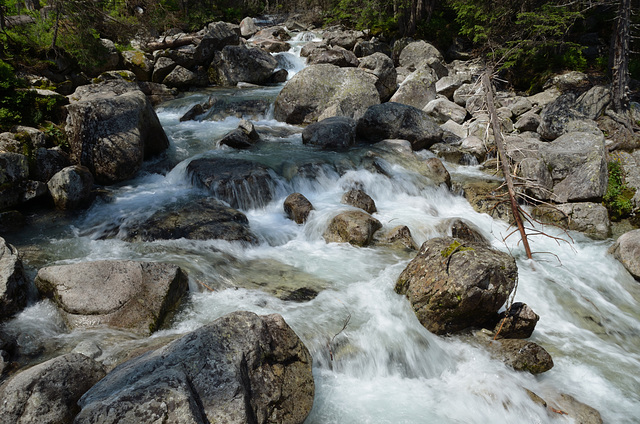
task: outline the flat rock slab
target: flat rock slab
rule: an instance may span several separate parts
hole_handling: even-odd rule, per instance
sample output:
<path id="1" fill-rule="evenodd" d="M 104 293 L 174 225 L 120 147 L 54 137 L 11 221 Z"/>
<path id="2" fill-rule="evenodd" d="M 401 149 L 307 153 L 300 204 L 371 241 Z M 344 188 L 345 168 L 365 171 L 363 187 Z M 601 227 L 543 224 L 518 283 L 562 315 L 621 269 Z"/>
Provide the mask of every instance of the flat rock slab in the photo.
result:
<path id="1" fill-rule="evenodd" d="M 313 404 L 314 390 L 311 356 L 305 346 L 280 315 L 259 316 L 249 312 L 236 312 L 225 316 L 159 349 L 133 359 L 117 367 L 83 396 L 79 402 L 82 410 L 75 420 L 75 424 L 132 422 L 141 423 L 171 422 L 190 423 L 271 423 L 286 424 L 303 423 Z"/>
<path id="2" fill-rule="evenodd" d="M 176 309 L 188 289 L 188 279 L 186 274 L 176 265 L 148 262 L 122 261 L 97 261 L 47 267 L 40 270 L 35 280 L 38 290 L 44 295 L 53 299 L 60 308 L 64 319 L 70 329 L 103 326 L 110 326 L 144 334 L 150 334 L 161 326 L 169 314 Z"/>

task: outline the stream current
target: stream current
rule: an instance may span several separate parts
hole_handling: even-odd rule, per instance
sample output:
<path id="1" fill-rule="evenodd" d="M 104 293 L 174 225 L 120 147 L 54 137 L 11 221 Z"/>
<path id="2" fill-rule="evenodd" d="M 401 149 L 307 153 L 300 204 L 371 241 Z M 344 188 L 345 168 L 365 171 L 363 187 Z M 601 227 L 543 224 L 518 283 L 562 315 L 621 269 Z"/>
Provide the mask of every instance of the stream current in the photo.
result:
<path id="1" fill-rule="evenodd" d="M 536 260 L 528 261 L 515 235 L 503 241 L 511 230 L 502 222 L 474 211 L 464 198 L 432 183 L 415 171 L 414 164 L 432 154 L 423 151 L 403 160 L 375 147 L 358 147 L 340 154 L 301 144 L 301 128 L 274 121 L 270 109 L 249 116 L 264 140 L 251 151 L 238 151 L 217 145 L 222 136 L 239 125 L 240 117 L 222 116 L 214 110 L 204 120 L 180 122 L 179 118 L 196 103 L 204 102 L 212 95 L 228 106 L 251 99 L 271 105 L 282 86 L 272 87 L 201 90 L 158 106 L 157 113 L 172 143 L 167 158 L 147 164 L 137 178 L 120 185 L 105 188 L 107 194 L 81 215 L 70 218 L 43 219 L 21 234 L 5 237 L 22 252 L 31 278 L 41 266 L 107 259 L 147 260 L 176 263 L 190 275 L 190 298 L 169 327 L 144 340 L 117 330 L 66 331 L 54 307 L 47 300 L 34 304 L 5 326 L 28 348 L 29 342 L 59 353 L 71 350 L 80 342 L 93 341 L 103 349 L 98 359 L 109 365 L 136 346 L 189 332 L 236 309 L 281 314 L 312 352 L 316 391 L 314 407 L 305 423 L 572 423 L 570 417 L 552 413 L 530 399 L 525 388 L 550 401 L 564 392 L 599 410 L 605 423 L 637 423 L 640 419 L 640 286 L 607 251 L 613 240 L 594 241 L 572 232 L 573 243 L 559 243 L 543 236 L 530 239 Z M 518 260 L 519 278 L 515 300 L 527 303 L 541 317 L 531 339 L 548 350 L 554 360 L 554 369 L 537 376 L 511 370 L 467 336 L 438 337 L 421 326 L 406 299 L 393 291 L 397 277 L 416 253 L 381 247 L 359 248 L 348 244 L 326 243 L 321 236 L 333 215 L 351 208 L 339 202 L 344 191 L 357 185 L 375 200 L 378 212 L 373 215 L 389 230 L 399 224 L 408 225 L 417 244 L 447 233 L 446 220 L 461 217 L 478 227 L 496 249 L 509 252 Z M 141 219 L 166 206 L 207 194 L 192 185 L 185 168 L 193 158 L 219 155 L 246 159 L 270 166 L 277 175 L 273 200 L 265 205 L 244 198 L 240 205 L 260 243 L 250 246 L 218 240 L 203 241 L 179 240 L 132 243 L 120 238 Z M 284 217 L 283 198 L 296 190 L 306 196 L 315 207 L 306 224 L 298 225 Z M 269 287 L 286 286 L 292 282 L 320 293 L 313 299 L 301 302 L 280 300 Z M 279 63 L 293 74 L 305 66 L 298 53 L 301 43 L 313 37 L 299 36 L 292 51 L 278 54 Z M 481 176 L 476 167 L 445 164 L 455 180 Z M 375 156 L 377 168 L 369 166 Z"/>

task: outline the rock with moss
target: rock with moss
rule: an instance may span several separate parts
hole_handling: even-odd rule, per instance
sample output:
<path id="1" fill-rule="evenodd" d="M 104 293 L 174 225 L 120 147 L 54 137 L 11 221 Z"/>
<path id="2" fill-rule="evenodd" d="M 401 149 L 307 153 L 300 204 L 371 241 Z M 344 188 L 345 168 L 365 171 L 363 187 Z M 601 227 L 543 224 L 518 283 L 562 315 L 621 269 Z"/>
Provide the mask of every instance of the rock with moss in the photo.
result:
<path id="1" fill-rule="evenodd" d="M 375 232 L 382 228 L 382 224 L 376 219 L 364 211 L 354 210 L 340 213 L 333 218 L 323 236 L 326 242 L 350 243 L 355 246 L 362 247 L 369 245 L 372 241 Z"/>
<path id="2" fill-rule="evenodd" d="M 75 424 L 133 422 L 229 423 L 302 424 L 312 408 L 315 389 L 312 372 L 312 357 L 300 339 L 279 314 L 261 316 L 248 312 L 235 312 L 224 316 L 156 350 L 137 357 L 118 366 L 81 398 L 79 404 L 82 409 L 75 419 Z"/>
<path id="3" fill-rule="evenodd" d="M 122 52 L 123 62 L 125 68 L 135 74 L 138 81 L 150 81 L 154 67 L 153 58 L 151 55 L 140 50 L 128 50 Z"/>
<path id="4" fill-rule="evenodd" d="M 275 102 L 274 115 L 277 120 L 284 121 L 291 124 L 307 124 L 333 116 L 344 116 L 355 119 L 360 118 L 364 114 L 368 107 L 380 103 L 380 98 L 376 85 L 376 77 L 361 69 L 349 68 L 342 68 L 327 64 L 310 65 L 289 80 L 278 96 Z"/>
<path id="5" fill-rule="evenodd" d="M 178 307 L 188 290 L 188 276 L 178 267 L 171 264 L 129 261 L 96 261 L 46 267 L 39 270 L 35 280 L 36 285 L 41 295 L 52 299 L 58 306 L 65 322 L 70 329 L 108 326 L 148 335 L 161 327 Z"/>
<path id="6" fill-rule="evenodd" d="M 515 286 L 517 271 L 515 261 L 510 255 L 492 249 L 483 244 L 472 243 L 449 237 L 440 237 L 426 241 L 416 256 L 399 276 L 395 288 L 396 293 L 406 295 L 419 321 L 430 331 L 436 334 L 444 334 L 457 332 L 467 328 L 483 326 L 487 322 L 493 320 Z"/>

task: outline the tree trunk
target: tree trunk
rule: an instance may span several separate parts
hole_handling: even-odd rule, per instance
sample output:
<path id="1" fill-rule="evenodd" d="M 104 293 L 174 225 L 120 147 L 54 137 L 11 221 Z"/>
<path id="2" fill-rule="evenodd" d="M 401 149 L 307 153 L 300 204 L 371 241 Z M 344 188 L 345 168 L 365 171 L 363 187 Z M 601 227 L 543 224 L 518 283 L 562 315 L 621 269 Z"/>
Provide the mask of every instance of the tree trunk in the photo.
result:
<path id="1" fill-rule="evenodd" d="M 61 1 L 56 1 L 55 4 L 55 8 L 56 18 L 54 26 L 54 31 L 52 39 L 51 48 L 53 50 L 57 49 L 56 48 L 57 39 L 59 27 L 60 16 L 62 12 L 61 7 L 62 9 Z"/>
<path id="2" fill-rule="evenodd" d="M 629 103 L 628 91 L 630 78 L 629 73 L 630 23 L 631 0 L 620 0 L 616 26 L 616 30 L 614 35 L 613 48 L 612 75 L 612 101 L 615 111 L 620 113 L 628 109 Z"/>

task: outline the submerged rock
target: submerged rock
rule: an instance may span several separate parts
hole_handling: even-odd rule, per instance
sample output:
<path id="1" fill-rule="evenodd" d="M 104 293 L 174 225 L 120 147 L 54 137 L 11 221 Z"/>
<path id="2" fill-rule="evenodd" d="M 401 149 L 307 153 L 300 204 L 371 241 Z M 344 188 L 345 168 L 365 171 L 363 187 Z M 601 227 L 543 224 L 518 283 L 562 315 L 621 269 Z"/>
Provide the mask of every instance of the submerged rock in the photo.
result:
<path id="1" fill-rule="evenodd" d="M 369 245 L 373 239 L 374 233 L 382 227 L 381 223 L 366 212 L 354 210 L 345 212 L 339 214 L 333 218 L 323 236 L 326 242 L 346 242 L 356 246 L 363 247 Z"/>
<path id="2" fill-rule="evenodd" d="M 0 322 L 18 312 L 26 306 L 28 290 L 28 284 L 21 259 L 17 250 L 10 244 L 6 243 L 4 239 L 0 236 Z"/>
<path id="3" fill-rule="evenodd" d="M 109 326 L 125 329 L 144 334 L 149 334 L 158 329 L 178 306 L 188 289 L 188 279 L 185 273 L 175 265 L 147 262 L 123 261 L 98 261 L 65 265 L 53 266 L 40 269 L 35 280 L 35 284 L 42 295 L 53 299 L 60 309 L 63 317 L 70 329 Z"/>
<path id="4" fill-rule="evenodd" d="M 298 224 L 301 224 L 305 223 L 310 212 L 314 209 L 310 201 L 303 195 L 299 193 L 292 193 L 285 199 L 284 204 L 284 210 L 288 218 L 294 221 Z"/>
<path id="5" fill-rule="evenodd" d="M 314 394 L 314 384 L 311 370 L 312 358 L 305 346 L 280 315 L 258 316 L 249 312 L 233 312 L 159 349 L 133 359 L 117 367 L 83 396 L 79 402 L 82 410 L 75 420 L 75 424 L 133 422 L 139 423 L 166 422 L 179 422 L 200 423 L 205 422 L 294 424 L 303 422 L 311 410 Z"/>
<path id="6" fill-rule="evenodd" d="M 611 224 L 606 207 L 599 203 L 583 202 L 585 203 L 568 203 L 551 206 L 549 205 L 540 205 L 535 207 L 532 212 L 534 217 L 545 223 L 556 225 L 560 228 L 582 232 L 594 239 L 603 240 L 607 238 L 611 235 Z"/>
<path id="7" fill-rule="evenodd" d="M 264 206 L 273 199 L 275 188 L 275 181 L 268 167 L 246 160 L 221 157 L 208 158 L 196 159 L 190 162 L 186 170 L 196 184 L 206 187 L 215 197 L 226 202 L 233 208 L 247 208 Z"/>
<path id="8" fill-rule="evenodd" d="M 474 326 L 481 326 L 490 320 L 495 319 L 497 312 L 502 306 L 515 286 L 517 271 L 515 260 L 508 254 L 491 249 L 485 245 L 462 241 L 451 237 L 443 237 L 429 240 L 423 244 L 417 255 L 408 265 L 398 278 L 395 288 L 396 292 L 407 296 L 420 322 L 430 331 L 436 334 L 443 334 L 455 332 Z"/>
<path id="9" fill-rule="evenodd" d="M 225 205 L 221 202 L 212 198 L 202 198 L 183 204 L 176 204 L 155 213 L 148 220 L 136 225 L 126 238 L 129 241 L 141 241 L 168 240 L 184 238 L 194 240 L 206 240 L 221 239 L 229 241 L 239 241 L 247 243 L 254 243 L 258 240 L 251 231 L 247 217 L 241 212 Z"/>
<path id="10" fill-rule="evenodd" d="M 80 409 L 76 404 L 82 395 L 106 375 L 105 371 L 101 364 L 79 353 L 70 353 L 50 360 L 35 366 L 12 377 L 0 387 L 0 423 L 5 424 L 23 423 L 46 424 L 71 423 Z"/>
<path id="11" fill-rule="evenodd" d="M 489 350 L 506 364 L 518 371 L 526 371 L 532 374 L 539 374 L 547 371 L 553 368 L 554 363 L 549 353 L 541 346 L 535 343 L 525 340 L 517 339 L 500 339 L 502 340 L 489 341 Z"/>

